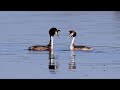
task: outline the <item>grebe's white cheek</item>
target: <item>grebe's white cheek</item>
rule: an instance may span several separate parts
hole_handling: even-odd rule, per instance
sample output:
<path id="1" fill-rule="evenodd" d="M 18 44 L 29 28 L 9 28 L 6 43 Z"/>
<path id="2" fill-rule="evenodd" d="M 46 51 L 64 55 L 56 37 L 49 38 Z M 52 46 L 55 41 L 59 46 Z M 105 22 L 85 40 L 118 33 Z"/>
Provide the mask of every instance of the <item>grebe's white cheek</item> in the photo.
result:
<path id="1" fill-rule="evenodd" d="M 71 33 L 70 35 L 72 38 L 73 34 L 73 33 Z"/>
<path id="2" fill-rule="evenodd" d="M 56 31 L 55 30 L 55 35 L 58 36 L 58 32 Z"/>

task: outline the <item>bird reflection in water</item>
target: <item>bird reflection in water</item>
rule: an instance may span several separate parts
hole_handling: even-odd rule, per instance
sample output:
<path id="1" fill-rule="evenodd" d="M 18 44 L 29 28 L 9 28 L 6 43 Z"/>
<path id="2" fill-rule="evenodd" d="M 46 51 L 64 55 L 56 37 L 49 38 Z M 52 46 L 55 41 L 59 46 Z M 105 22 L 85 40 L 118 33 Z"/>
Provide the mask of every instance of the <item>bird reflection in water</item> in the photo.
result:
<path id="1" fill-rule="evenodd" d="M 72 70 L 76 69 L 75 56 L 74 51 L 71 51 L 70 56 L 71 56 L 70 60 L 71 58 L 69 65 L 69 69 Z"/>
<path id="2" fill-rule="evenodd" d="M 54 62 L 55 56 L 53 54 L 53 50 L 49 52 L 49 66 L 48 67 L 51 73 L 54 74 L 55 74 L 57 69 L 58 69 L 58 67 L 57 63 Z"/>

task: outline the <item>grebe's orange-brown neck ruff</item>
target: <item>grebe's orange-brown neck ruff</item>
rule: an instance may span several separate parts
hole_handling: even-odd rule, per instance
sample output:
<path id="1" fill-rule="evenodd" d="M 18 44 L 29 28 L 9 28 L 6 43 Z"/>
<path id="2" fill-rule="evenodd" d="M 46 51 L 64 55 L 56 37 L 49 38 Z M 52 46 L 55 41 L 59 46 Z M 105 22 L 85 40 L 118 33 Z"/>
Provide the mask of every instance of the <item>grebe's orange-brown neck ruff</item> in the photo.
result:
<path id="1" fill-rule="evenodd" d="M 49 44 L 45 46 L 39 45 L 32 46 L 28 48 L 28 50 L 33 51 L 49 51 L 53 50 L 53 37 L 54 35 L 58 36 L 58 32 L 61 31 L 56 28 L 54 27 L 49 30 L 50 39 Z"/>

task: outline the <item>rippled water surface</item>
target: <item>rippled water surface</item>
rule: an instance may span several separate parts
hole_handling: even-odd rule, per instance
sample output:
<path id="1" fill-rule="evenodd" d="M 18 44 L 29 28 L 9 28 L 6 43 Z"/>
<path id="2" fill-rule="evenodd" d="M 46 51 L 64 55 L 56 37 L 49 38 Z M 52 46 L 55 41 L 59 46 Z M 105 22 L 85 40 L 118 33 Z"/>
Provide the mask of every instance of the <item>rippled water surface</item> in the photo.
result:
<path id="1" fill-rule="evenodd" d="M 0 53 L 0 78 L 3 79 L 97 79 L 120 79 L 120 11 L 0 11 L 0 48 L 1 46 Z M 47 51 L 28 51 L 27 48 L 33 45 L 47 45 L 49 41 L 49 36 L 48 32 L 51 27 L 56 27 L 61 30 L 58 37 L 54 36 L 54 47 L 53 56 Z M 85 45 L 95 48 L 93 51 L 69 51 L 69 46 L 72 38 L 69 35 L 68 31 L 73 29 L 77 32 L 77 36 L 75 42 L 76 44 Z"/>

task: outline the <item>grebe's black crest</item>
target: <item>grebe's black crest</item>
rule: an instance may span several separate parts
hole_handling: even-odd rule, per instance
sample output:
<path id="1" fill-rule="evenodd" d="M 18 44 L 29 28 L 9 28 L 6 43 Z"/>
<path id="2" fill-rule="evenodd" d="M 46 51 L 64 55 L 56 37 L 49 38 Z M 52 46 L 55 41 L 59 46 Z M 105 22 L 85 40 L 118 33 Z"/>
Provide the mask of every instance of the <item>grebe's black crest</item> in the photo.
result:
<path id="1" fill-rule="evenodd" d="M 71 30 L 70 29 L 69 34 L 71 37 L 76 37 L 77 33 L 73 30 Z"/>
<path id="2" fill-rule="evenodd" d="M 51 51 L 53 48 L 53 36 L 56 35 L 58 36 L 58 32 L 61 31 L 54 27 L 49 30 L 50 40 L 49 44 L 45 46 L 41 45 L 37 45 L 29 47 L 28 50 L 29 50 L 32 51 L 30 50 L 37 51 L 46 51 L 44 50 Z"/>
<path id="3" fill-rule="evenodd" d="M 49 34 L 50 36 L 54 36 L 56 34 L 58 37 L 58 32 L 61 31 L 56 28 L 54 27 L 49 30 Z"/>

